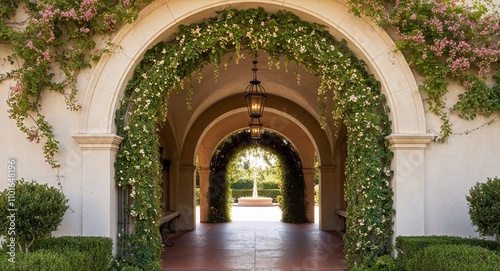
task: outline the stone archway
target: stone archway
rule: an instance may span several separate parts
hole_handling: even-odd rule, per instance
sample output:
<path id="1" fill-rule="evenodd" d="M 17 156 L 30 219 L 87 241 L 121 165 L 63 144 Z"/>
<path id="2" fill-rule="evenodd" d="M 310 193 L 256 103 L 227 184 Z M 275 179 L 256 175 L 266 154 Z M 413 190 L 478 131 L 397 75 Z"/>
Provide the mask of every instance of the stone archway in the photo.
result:
<path id="1" fill-rule="evenodd" d="M 421 155 L 430 137 L 425 134 L 425 127 L 423 109 L 412 75 L 401 55 L 391 56 L 393 45 L 388 36 L 368 22 L 350 15 L 345 7 L 336 1 L 326 2 L 319 2 L 315 5 L 299 6 L 285 4 L 275 5 L 275 1 L 263 1 L 262 6 L 272 9 L 281 9 L 290 10 L 311 21 L 318 21 L 330 27 L 332 34 L 345 38 L 360 58 L 367 59 L 369 70 L 375 74 L 382 84 L 382 89 L 388 99 L 387 103 L 390 108 L 394 135 L 390 136 L 395 156 L 393 167 L 396 172 L 395 187 L 396 209 L 407 211 L 418 208 L 417 212 L 407 212 L 415 219 L 409 219 L 400 211 L 395 221 L 396 234 L 409 232 L 416 234 L 422 233 L 424 224 L 423 213 L 423 191 L 422 184 L 423 170 L 412 170 L 411 174 L 398 175 L 398 172 L 404 172 L 408 159 L 415 155 Z M 187 22 L 197 19 L 189 16 L 195 14 L 202 16 L 228 5 L 227 1 L 214 1 L 207 4 L 202 4 L 197 8 L 179 1 L 157 1 L 142 12 L 138 23 L 133 26 L 124 28 L 117 36 L 115 43 L 126 49 L 117 54 L 101 60 L 97 66 L 85 97 L 80 134 L 74 139 L 81 144 L 88 144 L 102 142 L 102 137 L 115 144 L 111 149 L 101 145 L 102 155 L 106 156 L 113 152 L 119 138 L 114 136 L 113 113 L 118 106 L 127 80 L 148 46 L 170 35 L 179 21 Z M 415 199 L 411 207 L 397 201 L 398 195 L 403 196 L 410 191 Z M 111 183 L 103 184 L 92 188 L 97 189 L 104 187 L 114 195 L 112 180 Z M 84 164 L 91 166 L 97 162 L 92 162 L 92 152 L 88 156 L 84 155 Z M 85 173 L 84 179 L 93 177 L 97 172 Z M 412 164 L 413 168 L 423 166 L 423 162 L 419 164 Z M 112 228 L 105 235 L 114 236 Z M 113 225 L 112 211 L 110 211 L 111 222 L 107 224 Z M 412 225 L 406 225 L 406 221 L 417 222 Z M 108 170 L 113 168 L 111 159 L 109 165 Z M 244 3 L 244 1 L 235 1 L 234 4 Z M 110 204 L 112 208 L 113 202 L 111 195 Z M 118 72 L 119 76 L 109 76 Z M 166 14 L 170 15 L 168 19 L 164 19 Z M 358 36 L 350 35 L 357 32 Z M 159 26 L 156 29 L 150 25 Z M 109 173 L 111 180 L 113 174 Z M 88 149 L 93 150 L 92 146 Z"/>
<path id="2" fill-rule="evenodd" d="M 397 209 L 404 208 L 395 219 L 395 232 L 403 234 L 422 234 L 424 229 L 423 202 L 423 170 L 418 169 L 424 166 L 423 151 L 431 137 L 426 134 L 424 111 L 417 85 L 409 67 L 401 54 L 393 54 L 394 44 L 388 35 L 369 21 L 358 18 L 351 14 L 343 3 L 335 1 L 321 1 L 304 4 L 277 3 L 271 0 L 263 0 L 258 4 L 270 10 L 282 9 L 294 11 L 306 19 L 327 25 L 333 34 L 345 39 L 358 54 L 362 58 L 367 60 L 368 67 L 382 83 L 382 90 L 387 97 L 387 103 L 391 110 L 393 151 L 395 152 L 393 167 L 396 171 L 395 184 L 395 205 Z M 106 157 L 115 151 L 121 139 L 115 136 L 114 113 L 118 107 L 127 81 L 148 47 L 160 40 L 172 35 L 176 30 L 179 22 L 188 23 L 226 7 L 233 5 L 245 5 L 245 1 L 208 1 L 192 3 L 178 0 L 174 1 L 156 1 L 142 10 L 136 23 L 124 27 L 114 38 L 113 43 L 117 45 L 114 54 L 103 56 L 93 71 L 89 85 L 84 95 L 83 102 L 80 129 L 75 139 L 83 149 L 83 164 L 90 169 L 103 168 L 103 171 L 83 170 L 83 179 L 95 179 L 107 176 L 111 183 L 88 187 L 101 191 L 109 191 L 109 195 L 115 195 L 116 191 L 112 184 L 113 174 L 113 159 L 104 159 L 104 163 L 96 162 L 103 159 L 94 157 L 100 153 Z M 95 223 L 89 220 L 87 228 L 102 228 L 96 235 L 116 236 L 115 196 L 110 196 L 110 207 L 101 217 L 106 220 L 98 223 L 110 225 L 105 228 L 91 226 Z M 405 206 L 397 201 L 399 197 L 412 196 L 412 206 Z M 82 203 L 92 209 L 93 198 L 90 197 Z M 399 176 L 397 172 L 408 172 L 408 165 L 412 168 L 411 173 Z M 414 156 L 422 157 L 417 163 L 412 162 Z M 409 216 L 402 215 L 408 211 Z"/>

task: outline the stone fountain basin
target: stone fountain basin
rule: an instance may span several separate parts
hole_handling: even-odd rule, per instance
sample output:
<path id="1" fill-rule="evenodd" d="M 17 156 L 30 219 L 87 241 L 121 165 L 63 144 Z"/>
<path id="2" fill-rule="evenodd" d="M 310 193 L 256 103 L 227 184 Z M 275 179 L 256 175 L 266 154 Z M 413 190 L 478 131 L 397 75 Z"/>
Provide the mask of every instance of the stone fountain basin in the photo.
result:
<path id="1" fill-rule="evenodd" d="M 243 198 L 238 198 L 238 206 L 271 206 L 273 205 L 272 200 L 272 198 L 268 197 L 260 197 L 256 198 L 250 197 L 241 197 Z"/>

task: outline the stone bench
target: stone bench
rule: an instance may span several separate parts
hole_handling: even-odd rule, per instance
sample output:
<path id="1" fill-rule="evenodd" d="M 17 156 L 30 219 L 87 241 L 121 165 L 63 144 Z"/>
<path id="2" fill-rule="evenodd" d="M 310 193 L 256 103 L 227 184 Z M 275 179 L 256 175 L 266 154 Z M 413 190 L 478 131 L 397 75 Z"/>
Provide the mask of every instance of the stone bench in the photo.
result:
<path id="1" fill-rule="evenodd" d="M 178 212 L 170 212 L 161 218 L 160 228 L 160 232 L 162 239 L 163 244 L 168 247 L 174 246 L 174 242 L 168 239 L 174 234 L 178 232 L 175 226 L 176 221 L 178 220 L 181 214 L 181 213 L 177 211 Z"/>
<path id="2" fill-rule="evenodd" d="M 337 208 L 336 213 L 343 222 L 343 230 L 340 230 L 345 233 L 346 227 L 346 210 L 344 209 L 338 209 Z"/>

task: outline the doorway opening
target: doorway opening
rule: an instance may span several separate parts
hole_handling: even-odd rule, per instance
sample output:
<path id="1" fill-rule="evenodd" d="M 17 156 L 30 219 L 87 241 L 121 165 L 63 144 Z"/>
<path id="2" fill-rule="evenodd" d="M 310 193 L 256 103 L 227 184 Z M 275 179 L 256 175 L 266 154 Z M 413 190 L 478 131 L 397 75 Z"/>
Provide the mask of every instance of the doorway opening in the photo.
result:
<path id="1" fill-rule="evenodd" d="M 241 153 L 249 152 L 260 153 L 265 160 L 264 153 L 269 152 L 269 164 L 274 164 L 274 171 L 269 170 L 267 175 L 268 179 L 276 178 L 265 185 L 272 187 L 277 185 L 277 189 L 260 190 L 264 193 L 268 193 L 269 198 L 275 201 L 281 210 L 281 221 L 292 223 L 303 223 L 308 222 L 306 211 L 305 190 L 304 177 L 302 171 L 302 164 L 299 154 L 290 142 L 278 134 L 268 130 L 264 131 L 260 139 L 255 141 L 248 130 L 241 130 L 231 135 L 221 142 L 212 155 L 210 166 L 209 188 L 206 196 L 209 207 L 208 221 L 214 223 L 227 222 L 231 221 L 231 210 L 235 199 L 245 199 L 244 195 L 232 195 L 232 185 L 236 183 L 236 187 L 245 185 L 245 181 L 230 183 L 236 178 L 234 171 L 238 164 L 236 160 Z M 240 163 L 242 170 L 246 167 L 252 171 L 252 198 L 259 200 L 257 180 L 257 158 L 251 163 Z M 261 181 L 261 187 L 265 184 Z"/>

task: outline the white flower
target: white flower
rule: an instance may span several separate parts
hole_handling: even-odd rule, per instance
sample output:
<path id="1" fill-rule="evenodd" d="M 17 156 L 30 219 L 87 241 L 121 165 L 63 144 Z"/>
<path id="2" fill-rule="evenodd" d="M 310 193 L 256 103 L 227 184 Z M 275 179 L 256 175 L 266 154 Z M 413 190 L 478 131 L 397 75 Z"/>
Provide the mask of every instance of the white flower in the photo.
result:
<path id="1" fill-rule="evenodd" d="M 305 53 L 307 51 L 305 47 L 306 46 L 301 45 L 300 48 L 300 53 Z"/>

